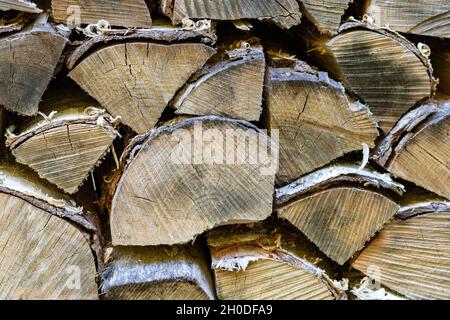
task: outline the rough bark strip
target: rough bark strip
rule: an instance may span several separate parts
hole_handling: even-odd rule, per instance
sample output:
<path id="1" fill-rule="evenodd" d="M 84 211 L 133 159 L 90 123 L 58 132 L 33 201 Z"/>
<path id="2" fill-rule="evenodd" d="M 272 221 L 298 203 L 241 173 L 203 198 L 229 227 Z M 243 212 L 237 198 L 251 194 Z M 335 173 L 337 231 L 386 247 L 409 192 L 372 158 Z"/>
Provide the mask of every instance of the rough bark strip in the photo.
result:
<path id="1" fill-rule="evenodd" d="M 267 125 L 270 133 L 274 134 L 278 129 L 280 150 L 280 165 L 276 180 L 277 185 L 281 185 L 291 182 L 301 176 L 327 164 L 333 160 L 349 152 L 362 149 L 364 144 L 373 147 L 375 139 L 378 135 L 377 126 L 368 108 L 346 94 L 343 85 L 329 78 L 327 73 L 321 72 L 298 70 L 294 67 L 288 68 L 269 68 L 265 96 L 267 107 Z"/>

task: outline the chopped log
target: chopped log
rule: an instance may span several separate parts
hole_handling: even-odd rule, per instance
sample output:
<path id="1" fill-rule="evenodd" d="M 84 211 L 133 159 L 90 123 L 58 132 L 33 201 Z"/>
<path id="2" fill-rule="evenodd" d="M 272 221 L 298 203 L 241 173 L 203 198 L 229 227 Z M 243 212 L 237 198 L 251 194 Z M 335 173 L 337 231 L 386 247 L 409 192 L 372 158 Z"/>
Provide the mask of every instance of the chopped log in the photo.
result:
<path id="1" fill-rule="evenodd" d="M 41 98 L 51 79 L 66 42 L 65 36 L 55 30 L 47 21 L 47 17 L 43 15 L 39 17 L 35 24 L 19 32 L 0 39 L 0 78 L 0 104 L 8 110 L 16 112 L 20 114 L 29 116 L 34 115 L 38 112 L 38 106 Z"/>
<path id="2" fill-rule="evenodd" d="M 354 165 L 346 164 L 326 167 L 303 177 L 284 187 L 276 190 L 276 212 L 278 217 L 288 220 L 301 231 L 329 257 L 341 265 L 351 258 L 354 254 L 363 248 L 366 242 L 390 220 L 400 207 L 390 198 L 396 194 L 402 194 L 403 186 L 395 182 L 387 175 L 378 173 L 369 169 L 361 169 Z"/>
<path id="3" fill-rule="evenodd" d="M 184 18 L 199 19 L 226 20 L 252 19 L 271 20 L 281 27 L 287 29 L 300 24 L 301 16 L 298 3 L 294 0 L 269 0 L 263 1 L 241 0 L 214 0 L 205 2 L 201 0 L 161 0 L 161 6 L 162 12 L 171 18 L 174 24 L 180 24 Z"/>
<path id="4" fill-rule="evenodd" d="M 113 180 L 108 197 L 112 199 L 110 224 L 113 245 L 152 245 L 185 243 L 191 241 L 195 236 L 220 224 L 244 223 L 263 220 L 271 214 L 274 188 L 274 175 L 276 170 L 275 147 L 266 134 L 248 122 L 213 116 L 206 116 L 183 120 L 177 124 L 164 126 L 137 137 L 128 145 L 122 157 L 120 167 Z"/>
<path id="5" fill-rule="evenodd" d="M 0 0 L 0 10 L 4 11 L 13 10 L 31 13 L 42 13 L 42 9 L 38 8 L 36 4 L 30 1 L 26 0 Z"/>
<path id="6" fill-rule="evenodd" d="M 432 200 L 411 204 L 399 210 L 400 217 L 407 218 L 406 220 L 397 219 L 386 225 L 377 237 L 366 247 L 352 264 L 353 267 L 364 273 L 376 273 L 381 284 L 411 299 L 443 299 L 448 300 L 450 296 L 450 281 L 448 275 L 450 271 L 450 238 L 449 234 L 450 222 L 450 202 L 437 202 Z"/>
<path id="7" fill-rule="evenodd" d="M 208 244 L 210 248 L 212 257 L 212 265 L 215 276 L 217 294 L 219 299 L 268 300 L 284 299 L 289 300 L 323 300 L 346 299 L 344 288 L 340 286 L 338 281 L 333 281 L 334 271 L 326 257 L 315 249 L 309 241 L 299 234 L 281 226 L 274 227 L 272 224 L 266 223 L 250 226 L 232 226 L 215 229 L 208 233 Z M 328 272 L 323 269 L 325 266 Z"/>
<path id="8" fill-rule="evenodd" d="M 267 118 L 267 126 L 271 134 L 277 129 L 279 133 L 280 157 L 279 170 L 276 177 L 276 184 L 281 185 L 292 181 L 303 175 L 327 164 L 333 160 L 349 152 L 363 149 L 363 144 L 373 147 L 374 142 L 378 135 L 377 126 L 368 108 L 364 105 L 348 96 L 341 84 L 329 78 L 327 73 L 314 71 L 306 65 L 299 62 L 289 68 L 269 68 L 266 88 Z"/>
<path id="9" fill-rule="evenodd" d="M 214 49 L 203 44 L 193 43 L 162 44 L 140 41 L 138 42 L 112 44 L 91 53 L 72 70 L 69 75 L 76 82 L 114 116 L 120 116 L 123 123 L 129 126 L 138 133 L 144 133 L 154 127 L 164 109 L 175 94 L 186 82 L 193 73 L 203 66 L 206 61 L 215 53 Z"/>
<path id="10" fill-rule="evenodd" d="M 104 20 L 108 21 L 110 25 L 114 26 L 131 27 L 150 27 L 153 23 L 145 0 L 83 0 L 52 0 L 52 11 L 53 17 L 56 22 L 64 23 L 70 25 L 74 22 L 78 24 L 95 24 L 100 20 Z"/>
<path id="11" fill-rule="evenodd" d="M 362 22 L 354 20 L 341 26 L 339 34 L 326 43 L 317 43 L 318 51 L 329 55 L 324 61 L 328 61 L 328 67 L 335 77 L 344 83 L 345 87 L 357 94 L 370 108 L 380 122 L 380 127 L 387 133 L 402 115 L 420 101 L 431 96 L 435 92 L 436 80 L 432 77 L 433 70 L 426 56 L 410 42 L 396 33 L 388 29 L 381 28 L 368 22 Z"/>
<path id="12" fill-rule="evenodd" d="M 0 169 L 0 245 L 2 249 L 0 261 L 0 299 L 97 299 L 96 271 L 94 258 L 90 245 L 92 232 L 95 232 L 95 226 L 70 199 L 35 178 L 32 172 L 24 169 L 2 163 Z"/>
<path id="13" fill-rule="evenodd" d="M 320 32 L 333 35 L 336 34 L 340 24 L 341 24 L 341 19 L 349 5 L 354 0 L 327 0 L 323 1 L 307 0 L 301 0 L 302 13 L 315 25 Z"/>
<path id="14" fill-rule="evenodd" d="M 176 114 L 201 115 L 222 115 L 249 121 L 258 121 L 262 110 L 262 96 L 265 74 L 265 59 L 263 50 L 261 46 L 251 46 L 249 42 L 243 40 L 234 49 L 225 51 L 226 59 L 207 65 L 199 71 L 179 93 L 173 100 L 172 105 L 176 110 Z"/>
<path id="15" fill-rule="evenodd" d="M 37 172 L 40 177 L 47 180 L 66 192 L 70 194 L 76 193 L 91 171 L 100 164 L 102 159 L 109 150 L 114 140 L 118 136 L 118 132 L 114 129 L 113 120 L 105 111 L 99 108 L 95 100 L 72 88 L 64 90 L 60 88 L 48 96 L 41 104 L 42 115 L 46 118 L 39 116 L 22 128 L 17 135 L 10 135 L 7 140 L 7 145 L 19 163 L 27 165 Z M 52 118 L 46 117 L 45 113 L 49 114 Z"/>
<path id="16" fill-rule="evenodd" d="M 206 257 L 199 248 L 190 245 L 180 246 L 132 247 L 113 247 L 111 255 L 106 259 L 110 260 L 100 274 L 101 281 L 100 292 L 100 297 L 104 299 L 137 300 L 208 300 L 215 299 L 214 287 Z"/>
<path id="17" fill-rule="evenodd" d="M 437 102 L 431 101 L 407 113 L 378 145 L 373 155 L 374 160 L 395 176 L 411 182 L 450 200 L 450 191 L 448 187 L 450 183 L 450 149 L 448 144 L 450 120 L 450 100 Z"/>
<path id="18" fill-rule="evenodd" d="M 385 24 L 395 31 L 428 36 L 446 38 L 450 38 L 450 31 L 448 27 L 450 20 L 450 4 L 448 0 L 433 0 L 432 2 L 422 1 L 398 0 L 394 1 L 388 0 L 369 0 L 366 4 L 366 10 L 367 14 L 371 15 L 377 24 L 384 26 Z"/>

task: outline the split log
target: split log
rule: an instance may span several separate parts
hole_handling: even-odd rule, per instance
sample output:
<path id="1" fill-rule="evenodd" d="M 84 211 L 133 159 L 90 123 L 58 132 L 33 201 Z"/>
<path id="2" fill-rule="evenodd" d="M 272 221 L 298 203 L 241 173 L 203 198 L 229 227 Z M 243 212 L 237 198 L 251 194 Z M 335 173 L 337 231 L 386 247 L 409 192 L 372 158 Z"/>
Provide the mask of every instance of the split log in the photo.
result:
<path id="1" fill-rule="evenodd" d="M 301 5 L 303 14 L 314 24 L 321 33 L 325 33 L 333 35 L 336 34 L 340 24 L 341 24 L 341 19 L 349 5 L 354 0 L 327 0 L 323 1 L 307 0 L 301 0 Z"/>
<path id="2" fill-rule="evenodd" d="M 268 300 L 284 299 L 289 300 L 321 300 L 346 299 L 345 288 L 332 278 L 335 272 L 326 257 L 319 253 L 308 240 L 299 234 L 281 226 L 274 227 L 272 222 L 263 224 L 224 227 L 210 231 L 208 235 L 208 244 L 210 248 L 212 257 L 212 265 L 215 276 L 217 294 L 219 299 Z M 324 271 L 325 266 L 328 271 Z"/>
<path id="3" fill-rule="evenodd" d="M 100 274 L 101 281 L 100 292 L 100 297 L 104 299 L 139 300 L 208 300 L 215 299 L 214 287 L 206 257 L 199 248 L 190 245 L 182 246 L 130 247 L 113 247 L 111 255 L 106 259 L 110 260 Z"/>
<path id="4" fill-rule="evenodd" d="M 333 160 L 351 151 L 363 149 L 363 144 L 373 147 L 374 142 L 378 135 L 377 126 L 368 108 L 346 94 L 343 85 L 329 78 L 326 72 L 315 72 L 304 63 L 298 62 L 291 68 L 269 68 L 266 88 L 267 118 L 267 126 L 271 134 L 278 129 L 280 150 L 279 170 L 276 177 L 276 184 L 281 185 L 292 181 L 303 175 L 327 164 Z"/>
<path id="5" fill-rule="evenodd" d="M 145 0 L 126 0 L 128 1 L 119 0 L 52 0 L 52 11 L 53 17 L 56 22 L 64 23 L 68 25 L 77 24 L 95 24 L 100 20 L 104 20 L 108 21 L 110 25 L 114 26 L 131 27 L 150 27 L 153 23 Z"/>
<path id="6" fill-rule="evenodd" d="M 449 145 L 450 107 L 450 101 L 443 101 L 437 102 L 431 101 L 407 113 L 378 145 L 373 155 L 374 160 L 395 176 L 414 183 L 450 200 L 450 191 L 448 187 L 450 183 L 450 150 Z"/>
<path id="7" fill-rule="evenodd" d="M 42 9 L 38 8 L 36 4 L 30 1 L 26 0 L 0 0 L 0 10 L 4 11 L 13 10 L 31 13 L 42 13 Z"/>
<path id="8" fill-rule="evenodd" d="M 35 24 L 19 32 L 0 39 L 0 78 L 0 104 L 8 110 L 16 112 L 23 115 L 31 116 L 37 113 L 40 100 L 49 83 L 66 43 L 66 37 L 55 30 L 47 21 L 47 17 L 43 15 L 38 18 Z"/>
<path id="9" fill-rule="evenodd" d="M 109 150 L 118 133 L 114 128 L 113 119 L 103 110 L 99 108 L 95 100 L 72 88 L 64 89 L 59 88 L 52 92 L 41 104 L 42 115 L 48 114 L 52 117 L 37 117 L 19 131 L 17 135 L 8 135 L 7 144 L 18 163 L 27 165 L 37 172 L 40 177 L 47 180 L 66 192 L 70 194 L 76 193 L 89 174 L 98 165 Z"/>
<path id="10" fill-rule="evenodd" d="M 0 164 L 0 245 L 2 249 L 0 256 L 0 299 L 97 299 L 96 271 L 94 258 L 90 245 L 92 233 L 97 227 L 82 213 L 82 209 L 75 206 L 72 200 L 34 178 L 34 174 L 25 169 L 5 164 Z"/>
<path id="11" fill-rule="evenodd" d="M 263 1 L 241 0 L 214 0 L 206 2 L 202 0 L 161 0 L 161 6 L 162 12 L 171 18 L 174 24 L 180 24 L 184 18 L 199 19 L 224 20 L 254 19 L 267 20 L 271 20 L 281 27 L 287 29 L 300 24 L 301 15 L 297 1 L 293 0 L 269 0 Z"/>
<path id="12" fill-rule="evenodd" d="M 153 43 L 149 40 L 142 39 L 137 42 L 128 42 L 112 44 L 92 52 L 85 58 L 70 72 L 69 76 L 76 82 L 114 116 L 120 116 L 123 123 L 129 126 L 138 133 L 144 133 L 154 127 L 164 109 L 175 94 L 186 82 L 194 72 L 201 68 L 210 57 L 215 53 L 215 49 L 201 43 L 185 43 L 167 44 Z M 162 32 L 172 39 L 179 29 L 168 29 Z M 154 35 L 150 31 L 149 36 Z"/>
<path id="13" fill-rule="evenodd" d="M 237 44 L 237 48 L 232 49 L 225 52 L 226 58 L 207 65 L 199 71 L 179 93 L 173 100 L 172 105 L 176 110 L 176 114 L 203 115 L 222 115 L 249 121 L 258 121 L 262 110 L 262 93 L 264 84 L 265 72 L 265 59 L 262 47 L 257 45 L 253 46 L 248 41 L 242 41 Z"/>
<path id="14" fill-rule="evenodd" d="M 338 80 L 343 81 L 345 87 L 357 94 L 370 108 L 380 122 L 380 127 L 387 133 L 402 115 L 420 101 L 431 97 L 435 90 L 436 81 L 433 77 L 433 70 L 426 56 L 410 42 L 393 31 L 381 28 L 368 22 L 351 21 L 341 26 L 339 34 L 326 43 L 322 42 L 317 44 L 317 50 L 325 55 L 322 60 L 327 61 L 329 69 Z"/>
<path id="15" fill-rule="evenodd" d="M 276 190 L 276 212 L 278 217 L 288 220 L 302 232 L 329 257 L 341 265 L 351 258 L 354 254 L 363 248 L 366 242 L 378 232 L 394 215 L 400 207 L 391 199 L 397 194 L 402 194 L 403 186 L 395 182 L 387 175 L 378 173 L 368 169 L 361 169 L 354 165 L 346 164 L 344 165 L 335 165 L 321 169 L 303 177 L 284 187 Z"/>
<path id="16" fill-rule="evenodd" d="M 450 296 L 450 281 L 448 276 L 450 272 L 450 203 L 431 200 L 410 204 L 400 209 L 398 216 L 407 220 L 397 219 L 386 225 L 377 237 L 366 247 L 352 264 L 353 267 L 364 273 L 368 273 L 383 285 L 411 299 L 443 299 L 448 300 Z"/>
<path id="17" fill-rule="evenodd" d="M 380 25 L 387 25 L 392 29 L 400 32 L 445 38 L 450 38 L 450 31 L 448 26 L 450 22 L 450 2 L 447 0 L 434 0 L 430 2 L 424 1 L 396 0 L 397 1 L 385 0 L 369 0 L 366 4 L 366 12 L 374 18 L 375 22 Z"/>
<path id="18" fill-rule="evenodd" d="M 128 145 L 122 157 L 120 168 L 116 173 L 108 197 L 112 199 L 110 224 L 113 245 L 152 245 L 185 243 L 191 241 L 195 236 L 220 224 L 244 223 L 263 220 L 272 214 L 272 203 L 274 188 L 274 177 L 276 169 L 275 147 L 266 134 L 248 122 L 213 116 L 206 116 L 183 120 L 177 124 L 160 127 L 144 135 L 138 136 Z"/>

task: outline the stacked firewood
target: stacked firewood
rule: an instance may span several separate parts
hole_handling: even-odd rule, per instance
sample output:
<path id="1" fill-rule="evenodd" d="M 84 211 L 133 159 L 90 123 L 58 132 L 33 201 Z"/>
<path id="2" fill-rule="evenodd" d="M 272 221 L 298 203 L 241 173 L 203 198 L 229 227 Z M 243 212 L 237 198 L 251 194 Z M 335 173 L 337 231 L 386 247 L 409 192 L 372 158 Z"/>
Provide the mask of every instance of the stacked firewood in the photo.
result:
<path id="1" fill-rule="evenodd" d="M 425 1 L 388 0 L 206 0 L 40 0 L 0 0 L 0 251 L 0 299 L 450 299 L 450 4 L 448 0 Z"/>

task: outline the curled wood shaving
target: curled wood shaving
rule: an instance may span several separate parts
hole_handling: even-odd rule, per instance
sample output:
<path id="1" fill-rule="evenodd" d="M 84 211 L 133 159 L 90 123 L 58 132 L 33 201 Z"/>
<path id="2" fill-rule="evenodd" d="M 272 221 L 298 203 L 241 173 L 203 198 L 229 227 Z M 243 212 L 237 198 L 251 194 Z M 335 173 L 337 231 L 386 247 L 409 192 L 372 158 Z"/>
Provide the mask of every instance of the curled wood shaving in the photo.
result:
<path id="1" fill-rule="evenodd" d="M 369 160 L 369 146 L 365 143 L 363 143 L 363 150 L 362 148 L 363 154 L 363 158 L 360 167 L 359 166 L 358 170 L 363 170 L 366 166 Z"/>
<path id="2" fill-rule="evenodd" d="M 81 28 L 77 27 L 77 30 L 81 32 L 88 37 L 94 37 L 100 35 L 104 35 L 109 33 L 112 31 L 110 23 L 106 20 L 102 19 L 95 24 L 90 24 L 85 27 L 86 28 Z"/>
<path id="3" fill-rule="evenodd" d="M 188 17 L 186 17 L 182 19 L 182 29 L 185 30 L 207 31 L 211 31 L 211 20 L 205 19 L 196 21 L 196 22 L 192 20 Z"/>
<path id="4" fill-rule="evenodd" d="M 429 58 L 431 55 L 431 49 L 428 45 L 419 42 L 417 45 L 417 47 L 422 55 L 427 58 Z"/>

